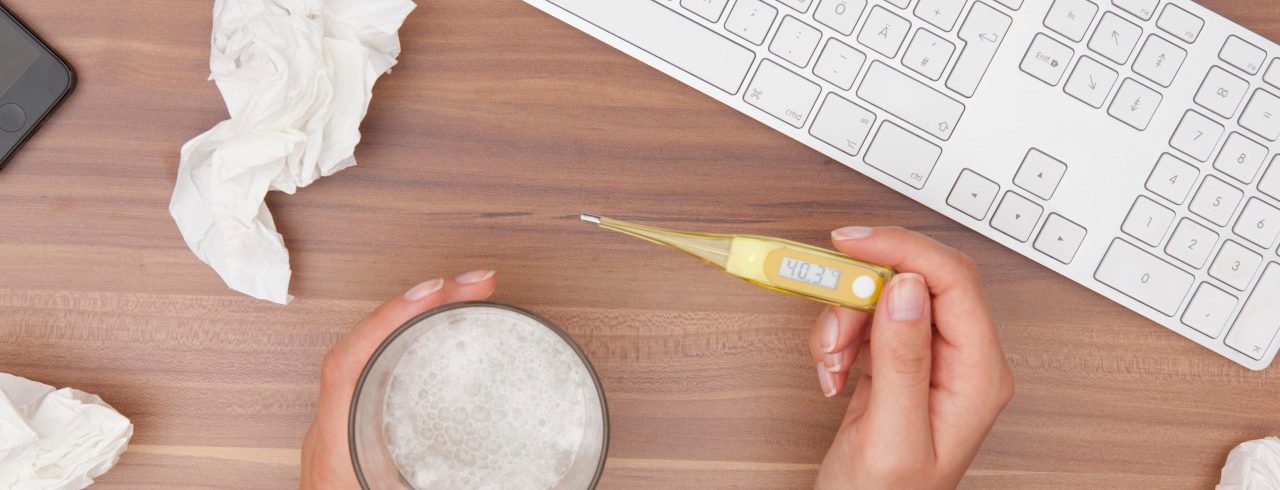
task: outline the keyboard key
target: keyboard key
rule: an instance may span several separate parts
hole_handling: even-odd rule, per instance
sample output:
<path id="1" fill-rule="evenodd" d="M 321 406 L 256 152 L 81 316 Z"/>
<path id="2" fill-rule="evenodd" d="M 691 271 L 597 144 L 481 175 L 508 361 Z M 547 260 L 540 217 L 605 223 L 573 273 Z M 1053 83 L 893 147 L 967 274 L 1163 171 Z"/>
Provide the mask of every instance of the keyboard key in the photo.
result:
<path id="1" fill-rule="evenodd" d="M 1275 300 L 1280 297 L 1280 264 L 1272 263 L 1267 267 L 1249 299 L 1237 317 L 1235 322 L 1225 339 L 1227 345 L 1252 358 L 1261 360 L 1280 330 L 1280 301 Z"/>
<path id="2" fill-rule="evenodd" d="M 1238 133 L 1233 132 L 1228 137 L 1214 164 L 1214 168 L 1228 175 L 1245 184 L 1251 183 L 1264 162 L 1268 154 L 1267 148 Z"/>
<path id="3" fill-rule="evenodd" d="M 814 68 L 815 75 L 845 90 L 849 90 L 866 60 L 866 55 L 852 47 L 834 38 L 830 38 L 819 57 Z"/>
<path id="4" fill-rule="evenodd" d="M 1143 20 L 1149 20 L 1152 16 L 1160 0 L 1113 0 L 1113 4 L 1118 7 Z"/>
<path id="5" fill-rule="evenodd" d="M 1010 17 L 983 3 L 979 2 L 974 4 L 959 31 L 959 36 L 965 45 L 946 83 L 947 87 L 966 97 L 972 97 L 993 59 L 1012 21 Z"/>
<path id="6" fill-rule="evenodd" d="M 1134 71 L 1162 87 L 1169 87 L 1182 66 L 1187 54 L 1185 50 L 1153 34 L 1149 36 L 1134 63 Z"/>
<path id="7" fill-rule="evenodd" d="M 1117 72 L 1087 56 L 1082 56 L 1065 86 L 1065 91 L 1077 99 L 1094 108 L 1101 108 L 1118 78 Z"/>
<path id="8" fill-rule="evenodd" d="M 770 52 L 784 59 L 798 67 L 803 68 L 807 66 L 812 55 L 822 37 L 821 31 L 800 21 L 793 16 L 786 16 L 781 23 L 770 45 Z"/>
<path id="9" fill-rule="evenodd" d="M 1132 206 L 1122 226 L 1122 230 L 1126 233 L 1142 242 L 1152 246 L 1158 246 L 1162 241 L 1165 235 L 1172 224 L 1176 214 L 1167 208 L 1144 196 L 1139 196 Z"/>
<path id="10" fill-rule="evenodd" d="M 1049 200 L 1053 195 L 1068 167 L 1060 161 L 1044 153 L 1037 149 L 1033 148 L 1026 155 L 1014 178 L 1014 184 L 1021 188 L 1042 199 Z"/>
<path id="11" fill-rule="evenodd" d="M 1208 176 L 1204 180 L 1189 206 L 1192 212 L 1219 226 L 1226 226 L 1243 197 L 1243 193 L 1238 189 L 1213 176 Z"/>
<path id="12" fill-rule="evenodd" d="M 868 164 L 917 189 L 923 188 L 941 154 L 941 148 L 934 144 L 904 129 L 890 121 L 884 121 L 864 158 Z"/>
<path id="13" fill-rule="evenodd" d="M 903 56 L 902 63 L 908 68 L 932 80 L 936 81 L 940 79 L 945 68 L 949 63 L 955 48 L 953 44 L 925 29 L 918 29 Z"/>
<path id="14" fill-rule="evenodd" d="M 851 35 L 860 16 L 866 6 L 866 0 L 822 0 L 815 12 L 815 20 L 846 36 Z"/>
<path id="15" fill-rule="evenodd" d="M 1013 10 L 1018 10 L 1021 6 L 1024 0 L 995 0 L 999 3 Z"/>
<path id="16" fill-rule="evenodd" d="M 885 0 L 890 4 L 900 9 L 905 9 L 909 4 L 911 0 Z"/>
<path id="17" fill-rule="evenodd" d="M 892 68 L 880 61 L 875 61 L 871 66 L 858 88 L 857 93 L 860 98 L 902 119 L 906 122 L 942 140 L 949 140 L 965 109 L 961 103 L 934 89 Z"/>
<path id="18" fill-rule="evenodd" d="M 852 156 L 856 156 L 862 149 L 876 119 L 875 114 L 834 93 L 829 93 L 817 115 L 809 132 L 815 137 Z"/>
<path id="19" fill-rule="evenodd" d="M 727 4 L 728 0 L 681 0 L 681 6 L 701 17 L 711 22 L 718 22 L 719 18 Z"/>
<path id="20" fill-rule="evenodd" d="M 1071 48 L 1043 34 L 1037 34 L 1020 65 L 1023 71 L 1052 86 L 1056 86 L 1061 79 L 1074 53 Z"/>
<path id="21" fill-rule="evenodd" d="M 1265 61 L 1266 52 L 1260 48 L 1232 34 L 1228 38 L 1219 52 L 1219 58 L 1231 65 L 1242 70 L 1251 75 L 1258 73 Z"/>
<path id="22" fill-rule="evenodd" d="M 1111 12 L 1107 12 L 1103 16 L 1088 44 L 1089 48 L 1108 59 L 1122 65 L 1127 63 L 1142 33 L 1142 29 L 1136 25 Z"/>
<path id="23" fill-rule="evenodd" d="M 1240 215 L 1233 230 L 1235 234 L 1265 249 L 1269 249 L 1275 246 L 1278 238 L 1280 238 L 1280 210 L 1268 204 L 1257 198 L 1251 198 Z"/>
<path id="24" fill-rule="evenodd" d="M 1222 333 L 1239 300 L 1234 296 L 1208 283 L 1202 283 L 1194 295 L 1182 317 L 1182 323 L 1212 338 L 1216 338 Z"/>
<path id="25" fill-rule="evenodd" d="M 603 2 L 596 0 L 553 0 L 554 4 L 601 28 L 662 60 L 727 93 L 737 94 L 755 59 L 754 52 L 660 4 L 648 1 L 628 2 Z"/>
<path id="26" fill-rule="evenodd" d="M 1167 3 L 1156 23 L 1159 28 L 1181 40 L 1188 43 L 1195 43 L 1204 25 L 1203 19 L 1172 3 Z"/>
<path id="27" fill-rule="evenodd" d="M 801 13 L 805 13 L 808 9 L 812 3 L 812 0 L 775 0 L 791 8 L 796 10 Z"/>
<path id="28" fill-rule="evenodd" d="M 1240 125 L 1260 136 L 1270 141 L 1276 141 L 1280 134 L 1280 98 L 1266 91 L 1259 89 L 1254 92 L 1240 118 Z"/>
<path id="29" fill-rule="evenodd" d="M 760 0 L 738 0 L 726 21 L 725 29 L 756 45 L 762 45 L 776 18 L 778 10 L 772 6 Z"/>
<path id="30" fill-rule="evenodd" d="M 1146 183 L 1146 188 L 1158 195 L 1167 199 L 1175 204 L 1182 204 L 1192 188 L 1199 174 L 1197 168 L 1167 153 L 1162 154 Z"/>
<path id="31" fill-rule="evenodd" d="M 1193 276 L 1171 264 L 1120 239 L 1115 239 L 1097 269 L 1094 277 L 1099 281 L 1167 316 L 1171 316 L 1176 313 L 1194 282 Z"/>
<path id="32" fill-rule="evenodd" d="M 1083 39 L 1098 10 L 1098 5 L 1088 0 L 1054 0 L 1053 4 L 1049 10 L 1044 20 L 1044 25 L 1055 32 L 1073 41 L 1079 42 Z"/>
<path id="33" fill-rule="evenodd" d="M 1171 146 L 1202 162 L 1207 162 L 1221 137 L 1224 131 L 1223 126 L 1194 111 L 1187 111 L 1171 138 Z"/>
<path id="34" fill-rule="evenodd" d="M 966 168 L 961 173 L 947 199 L 948 205 L 978 220 L 984 220 L 991 206 L 999 192 L 999 185 L 992 181 Z"/>
<path id="35" fill-rule="evenodd" d="M 1203 267 L 1216 244 L 1218 239 L 1217 233 L 1185 217 L 1178 225 L 1165 248 L 1167 254 L 1197 269 Z"/>
<path id="36" fill-rule="evenodd" d="M 915 16 L 944 31 L 950 31 L 954 26 L 967 1 L 968 0 L 919 0 L 914 11 Z"/>
<path id="37" fill-rule="evenodd" d="M 1277 155 L 1272 161 L 1269 169 L 1259 183 L 1258 187 L 1260 191 L 1275 199 L 1280 200 L 1280 155 Z"/>
<path id="38" fill-rule="evenodd" d="M 889 58 L 895 58 L 911 26 L 909 21 L 880 6 L 876 6 L 871 11 L 866 22 L 858 36 L 858 41 L 869 48 Z"/>
<path id="39" fill-rule="evenodd" d="M 762 61 L 744 95 L 744 101 L 797 128 L 802 127 L 807 120 L 810 112 L 821 91 L 819 85 L 791 72 L 775 62 L 766 59 Z"/>
<path id="40" fill-rule="evenodd" d="M 1209 271 L 1210 275 L 1237 290 L 1244 291 L 1247 287 L 1262 263 L 1262 257 L 1258 254 L 1233 241 L 1226 241 L 1211 265 Z"/>
<path id="41" fill-rule="evenodd" d="M 1041 206 L 1011 191 L 1005 194 L 991 221 L 991 226 L 1017 240 L 1025 242 L 1029 239 L 1043 211 Z"/>
<path id="42" fill-rule="evenodd" d="M 1194 99 L 1197 104 L 1225 118 L 1232 118 L 1248 90 L 1249 85 L 1247 81 L 1230 73 L 1219 67 L 1215 66 L 1210 69 L 1202 83 Z"/>
<path id="43" fill-rule="evenodd" d="M 1264 81 L 1273 87 L 1280 88 L 1280 58 L 1273 59 L 1264 75 Z"/>
<path id="44" fill-rule="evenodd" d="M 1157 92 L 1131 79 L 1125 79 L 1107 111 L 1110 115 L 1140 131 L 1146 129 L 1162 100 L 1162 96 Z"/>
<path id="45" fill-rule="evenodd" d="M 1035 249 L 1065 264 L 1069 264 L 1074 258 L 1087 233 L 1086 229 L 1075 223 L 1053 212 L 1047 219 L 1034 244 Z"/>

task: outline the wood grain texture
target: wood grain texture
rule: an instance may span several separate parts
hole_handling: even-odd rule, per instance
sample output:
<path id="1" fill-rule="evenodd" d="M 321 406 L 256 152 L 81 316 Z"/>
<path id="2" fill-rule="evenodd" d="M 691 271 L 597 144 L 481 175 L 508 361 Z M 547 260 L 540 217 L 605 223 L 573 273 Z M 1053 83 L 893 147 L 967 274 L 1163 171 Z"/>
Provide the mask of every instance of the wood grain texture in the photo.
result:
<path id="1" fill-rule="evenodd" d="M 220 98 L 206 78 L 211 1 L 189 0 L 4 1 L 47 39 L 77 68 L 81 84 L 69 101 L 0 177 L 0 370 L 100 394 L 136 422 L 135 446 L 101 482 L 101 488 L 282 488 L 297 484 L 296 450 L 314 409 L 319 360 L 327 347 L 370 308 L 421 280 L 485 266 L 500 270 L 499 300 L 531 308 L 562 324 L 593 358 L 608 394 L 613 435 L 603 488 L 807 488 L 839 421 L 845 399 L 823 400 L 805 353 L 805 335 L 819 307 L 755 288 L 646 244 L 593 232 L 574 218 L 581 211 L 824 242 L 827 230 L 846 224 L 904 225 L 958 247 L 979 262 L 1019 388 L 964 482 L 971 488 L 1205 488 L 1213 483 L 1227 450 L 1240 441 L 1280 432 L 1280 368 L 1250 373 L 515 0 L 423 1 L 402 32 L 405 49 L 399 66 L 379 83 L 358 156 L 361 164 L 291 196 L 273 195 L 268 200 L 292 253 L 294 304 L 284 308 L 234 294 L 187 250 L 166 210 L 181 144 L 225 117 Z M 1273 38 L 1280 38 L 1280 8 L 1268 0 L 1215 0 L 1207 6 Z"/>

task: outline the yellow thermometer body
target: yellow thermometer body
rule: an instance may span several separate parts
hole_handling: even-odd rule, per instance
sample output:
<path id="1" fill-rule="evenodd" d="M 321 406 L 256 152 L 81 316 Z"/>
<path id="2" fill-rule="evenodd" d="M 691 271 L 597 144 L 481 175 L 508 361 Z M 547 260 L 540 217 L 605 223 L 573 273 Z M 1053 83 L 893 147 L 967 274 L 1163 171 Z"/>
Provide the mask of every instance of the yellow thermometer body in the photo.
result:
<path id="1" fill-rule="evenodd" d="M 817 301 L 870 312 L 874 310 L 883 287 L 895 273 L 893 269 L 856 260 L 837 252 L 777 238 L 747 235 L 733 235 L 676 231 L 583 214 L 582 219 L 610 230 L 627 234 L 683 251 L 719 267 L 733 275 L 765 288 L 797 295 Z"/>

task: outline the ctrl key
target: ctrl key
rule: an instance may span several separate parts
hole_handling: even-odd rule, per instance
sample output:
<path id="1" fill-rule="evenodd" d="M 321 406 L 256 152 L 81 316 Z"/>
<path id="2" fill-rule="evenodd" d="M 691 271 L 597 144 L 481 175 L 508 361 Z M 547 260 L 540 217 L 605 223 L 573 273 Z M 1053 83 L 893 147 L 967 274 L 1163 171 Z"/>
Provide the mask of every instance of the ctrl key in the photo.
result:
<path id="1" fill-rule="evenodd" d="M 1280 296 L 1280 264 L 1270 263 L 1225 339 L 1227 345 L 1253 359 L 1262 360 L 1280 331 L 1280 304 L 1277 300 Z"/>
<path id="2" fill-rule="evenodd" d="M 1115 239 L 1095 273 L 1095 278 L 1099 281 L 1167 316 L 1171 316 L 1176 313 L 1194 282 L 1194 276 L 1155 256 L 1121 239 Z"/>

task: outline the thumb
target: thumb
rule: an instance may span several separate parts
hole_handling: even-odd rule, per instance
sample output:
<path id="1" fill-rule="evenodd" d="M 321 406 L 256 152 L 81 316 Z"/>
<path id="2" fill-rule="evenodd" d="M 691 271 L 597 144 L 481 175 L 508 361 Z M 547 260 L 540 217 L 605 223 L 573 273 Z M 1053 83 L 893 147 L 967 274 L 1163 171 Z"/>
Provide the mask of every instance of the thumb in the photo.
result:
<path id="1" fill-rule="evenodd" d="M 875 420 L 868 426 L 884 431 L 889 440 L 902 440 L 903 449 L 910 452 L 927 447 L 932 447 L 929 412 L 929 396 L 932 355 L 932 330 L 930 297 L 923 277 L 913 273 L 900 273 L 891 280 L 876 310 L 870 333 L 872 378 L 866 416 Z"/>

